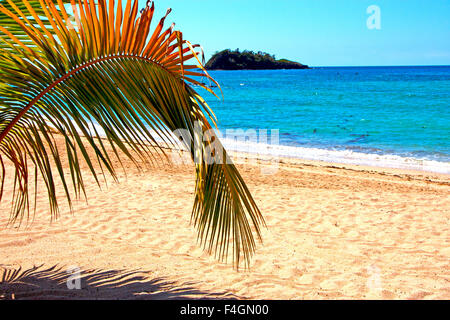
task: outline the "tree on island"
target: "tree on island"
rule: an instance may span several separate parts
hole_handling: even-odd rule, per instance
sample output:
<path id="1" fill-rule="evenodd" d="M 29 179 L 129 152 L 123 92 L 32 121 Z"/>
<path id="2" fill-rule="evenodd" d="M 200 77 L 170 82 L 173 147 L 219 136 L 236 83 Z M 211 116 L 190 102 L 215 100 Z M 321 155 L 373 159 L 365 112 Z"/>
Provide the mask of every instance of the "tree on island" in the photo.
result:
<path id="1" fill-rule="evenodd" d="M 269 70 L 278 69 L 308 69 L 309 67 L 300 63 L 291 61 L 284 59 L 276 60 L 275 55 L 260 51 L 256 53 L 253 51 L 245 50 L 241 52 L 239 49 L 233 50 L 227 49 L 220 52 L 216 52 L 206 64 L 204 68 L 211 70 L 256 70 L 271 69 Z"/>

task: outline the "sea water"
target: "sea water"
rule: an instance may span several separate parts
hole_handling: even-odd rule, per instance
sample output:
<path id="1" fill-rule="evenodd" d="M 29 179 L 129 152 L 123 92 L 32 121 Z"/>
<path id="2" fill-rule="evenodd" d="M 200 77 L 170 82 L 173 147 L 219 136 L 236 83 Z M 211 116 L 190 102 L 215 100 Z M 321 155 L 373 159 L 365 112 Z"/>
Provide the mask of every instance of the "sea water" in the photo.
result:
<path id="1" fill-rule="evenodd" d="M 217 116 L 219 129 L 223 134 L 228 129 L 258 129 L 279 130 L 279 145 L 268 148 L 260 145 L 241 147 L 225 138 L 224 146 L 245 151 L 265 152 L 275 155 L 334 162 L 414 169 L 450 173 L 450 66 L 420 67 L 321 67 L 305 70 L 245 71 L 211 71 L 210 75 L 221 84 L 224 98 L 219 100 L 205 92 L 201 92 Z"/>

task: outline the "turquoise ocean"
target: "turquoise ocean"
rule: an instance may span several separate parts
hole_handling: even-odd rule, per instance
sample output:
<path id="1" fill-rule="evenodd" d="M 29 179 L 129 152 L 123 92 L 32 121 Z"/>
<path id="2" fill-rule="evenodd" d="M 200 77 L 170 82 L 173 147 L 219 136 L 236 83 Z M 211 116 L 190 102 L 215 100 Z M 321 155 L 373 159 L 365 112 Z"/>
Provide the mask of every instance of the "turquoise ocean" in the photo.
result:
<path id="1" fill-rule="evenodd" d="M 237 150 L 323 161 L 425 170 L 446 173 L 450 173 L 450 66 L 420 67 L 318 67 L 306 70 L 214 71 L 208 73 L 220 83 L 224 98 L 218 101 L 214 96 L 201 92 L 217 116 L 219 129 L 225 140 L 225 146 Z M 251 141 L 240 147 L 226 139 L 227 129 L 256 129 L 279 130 L 279 146 L 264 147 Z"/>

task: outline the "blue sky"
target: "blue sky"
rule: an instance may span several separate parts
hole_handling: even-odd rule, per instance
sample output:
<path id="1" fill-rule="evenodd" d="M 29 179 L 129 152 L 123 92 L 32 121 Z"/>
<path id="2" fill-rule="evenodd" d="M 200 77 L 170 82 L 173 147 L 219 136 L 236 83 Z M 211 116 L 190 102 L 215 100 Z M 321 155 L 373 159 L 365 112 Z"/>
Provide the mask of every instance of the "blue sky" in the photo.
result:
<path id="1" fill-rule="evenodd" d="M 156 0 L 156 13 L 155 18 L 159 19 L 170 6 L 173 10 L 167 21 L 167 27 L 172 22 L 176 22 L 176 28 L 183 31 L 184 37 L 194 43 L 199 43 L 204 47 L 207 59 L 216 51 L 229 48 L 234 49 L 238 48 L 269 52 L 279 58 L 285 58 L 298 61 L 311 66 L 390 65 L 450 65 L 450 0 L 271 0 Z M 380 7 L 381 29 L 368 29 L 366 22 L 370 15 L 366 11 L 371 4 Z M 141 7 L 145 6 L 146 0 L 140 0 Z"/>

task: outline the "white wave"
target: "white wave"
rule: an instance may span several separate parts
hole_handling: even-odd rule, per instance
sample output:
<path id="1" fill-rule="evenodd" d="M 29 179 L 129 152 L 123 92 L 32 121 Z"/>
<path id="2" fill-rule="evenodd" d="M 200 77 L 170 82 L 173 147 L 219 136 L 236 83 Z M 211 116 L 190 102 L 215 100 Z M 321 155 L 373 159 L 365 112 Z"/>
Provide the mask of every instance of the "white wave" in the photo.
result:
<path id="1" fill-rule="evenodd" d="M 332 150 L 316 148 L 297 147 L 281 145 L 272 145 L 250 142 L 239 141 L 226 139 L 222 139 L 223 144 L 226 149 L 232 151 L 249 153 L 275 157 L 285 157 L 345 164 L 361 165 L 390 168 L 394 168 L 426 171 L 439 173 L 450 174 L 450 162 L 443 162 L 432 160 L 409 157 L 405 157 L 389 154 L 382 155 L 358 152 L 347 150 Z"/>
<path id="2" fill-rule="evenodd" d="M 361 165 L 378 167 L 393 168 L 424 171 L 447 174 L 450 174 L 450 162 L 446 162 L 410 157 L 405 157 L 389 154 L 382 155 L 358 152 L 347 150 L 332 150 L 316 148 L 297 147 L 281 145 L 276 145 L 252 142 L 234 139 L 221 138 L 224 147 L 229 151 L 241 152 L 251 154 L 274 157 L 284 157 L 344 164 Z M 98 125 L 94 124 L 100 136 L 105 136 L 104 130 Z M 169 138 L 173 144 L 179 146 L 179 140 L 173 135 Z M 150 130 L 156 141 L 163 141 L 154 131 Z M 89 127 L 92 131 L 93 127 L 90 123 Z"/>

